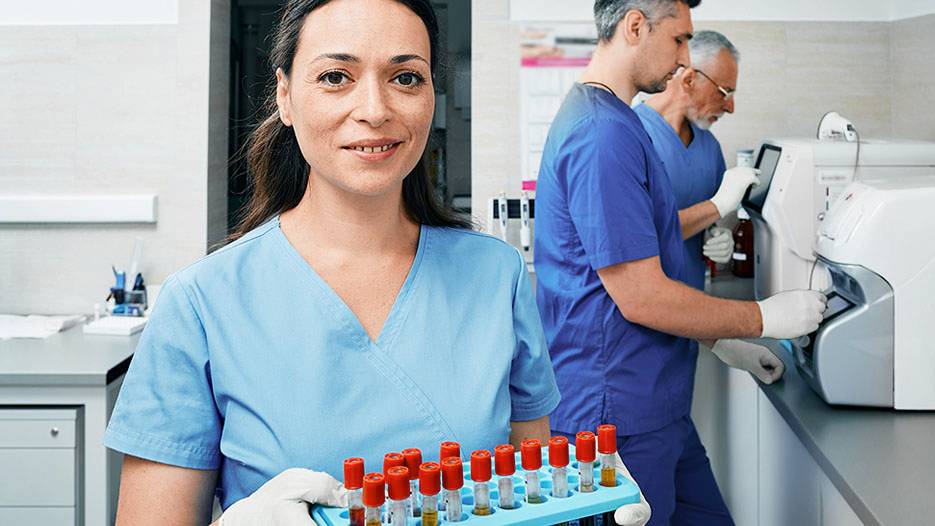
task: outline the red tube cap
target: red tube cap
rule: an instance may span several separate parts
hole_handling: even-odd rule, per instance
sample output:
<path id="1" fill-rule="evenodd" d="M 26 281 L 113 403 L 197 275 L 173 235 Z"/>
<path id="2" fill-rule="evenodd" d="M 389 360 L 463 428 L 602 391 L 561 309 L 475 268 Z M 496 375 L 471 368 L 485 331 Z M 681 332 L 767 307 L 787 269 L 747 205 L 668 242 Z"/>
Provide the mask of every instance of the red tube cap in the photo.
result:
<path id="1" fill-rule="evenodd" d="M 541 448 L 541 442 L 536 439 L 529 439 L 521 441 L 521 463 L 524 470 L 537 470 L 542 467 Z"/>
<path id="2" fill-rule="evenodd" d="M 454 456 L 460 458 L 460 444 L 457 442 L 451 441 L 441 442 L 440 449 L 440 462 L 446 458 Z"/>
<path id="3" fill-rule="evenodd" d="M 491 480 L 491 455 L 489 451 L 485 450 L 477 450 L 472 452 L 470 460 L 471 472 L 471 479 L 476 482 L 486 482 Z"/>
<path id="4" fill-rule="evenodd" d="M 562 436 L 556 436 L 549 439 L 549 464 L 553 467 L 566 467 L 569 463 L 569 443 L 567 438 Z"/>
<path id="5" fill-rule="evenodd" d="M 616 426 L 607 424 L 598 426 L 598 451 L 603 454 L 612 454 L 617 452 L 616 439 Z"/>
<path id="6" fill-rule="evenodd" d="M 386 477 L 390 468 L 400 466 L 405 466 L 405 460 L 402 454 L 394 452 L 384 454 L 383 471 L 384 477 Z"/>
<path id="7" fill-rule="evenodd" d="M 410 496 L 409 475 L 409 471 L 407 467 L 403 466 L 396 466 L 389 468 L 387 477 L 388 493 L 390 499 L 395 500 L 405 500 Z"/>
<path id="8" fill-rule="evenodd" d="M 498 476 L 510 476 L 514 474 L 516 469 L 515 460 L 515 450 L 513 446 L 509 444 L 497 445 L 494 450 L 495 462 L 495 471 Z"/>
<path id="9" fill-rule="evenodd" d="M 443 487 L 448 490 L 458 490 L 463 487 L 463 465 L 460 457 L 448 457 L 441 462 L 442 475 L 443 481 Z"/>
<path id="10" fill-rule="evenodd" d="M 580 462 L 594 462 L 596 459 L 596 438 L 593 432 L 583 431 L 576 434 L 576 459 Z"/>
<path id="11" fill-rule="evenodd" d="M 417 480 L 419 477 L 419 467 L 422 463 L 422 452 L 417 448 L 403 449 L 402 454 L 404 457 L 406 467 L 409 469 L 409 474 L 410 480 Z"/>
<path id="12" fill-rule="evenodd" d="M 385 501 L 385 479 L 383 475 L 379 473 L 369 473 L 363 477 L 363 494 L 362 499 L 365 506 L 370 507 L 378 507 L 383 505 Z"/>
<path id="13" fill-rule="evenodd" d="M 364 466 L 364 462 L 363 458 L 354 457 L 345 459 L 344 464 L 344 484 L 346 489 L 351 490 L 363 488 Z"/>
<path id="14" fill-rule="evenodd" d="M 419 472 L 419 490 L 424 495 L 436 495 L 440 492 L 441 467 L 439 463 L 433 462 L 425 462 L 420 465 Z"/>

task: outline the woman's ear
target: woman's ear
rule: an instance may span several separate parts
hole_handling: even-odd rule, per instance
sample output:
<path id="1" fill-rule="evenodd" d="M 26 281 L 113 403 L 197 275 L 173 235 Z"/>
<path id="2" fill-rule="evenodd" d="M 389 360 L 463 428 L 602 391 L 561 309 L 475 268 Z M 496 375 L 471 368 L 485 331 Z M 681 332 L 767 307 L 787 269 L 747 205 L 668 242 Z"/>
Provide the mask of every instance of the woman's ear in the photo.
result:
<path id="1" fill-rule="evenodd" d="M 281 122 L 287 127 L 291 127 L 293 123 L 291 116 L 291 107 L 289 93 L 289 79 L 281 68 L 277 68 L 276 73 L 277 84 L 276 91 L 276 101 Z"/>

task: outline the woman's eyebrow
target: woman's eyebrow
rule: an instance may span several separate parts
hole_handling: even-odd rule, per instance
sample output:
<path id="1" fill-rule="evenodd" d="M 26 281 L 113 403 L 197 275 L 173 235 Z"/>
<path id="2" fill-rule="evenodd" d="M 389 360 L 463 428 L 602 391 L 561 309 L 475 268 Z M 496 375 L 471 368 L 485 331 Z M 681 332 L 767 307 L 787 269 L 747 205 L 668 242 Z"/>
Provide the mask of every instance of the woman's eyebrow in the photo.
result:
<path id="1" fill-rule="evenodd" d="M 310 63 L 314 63 L 323 60 L 332 60 L 344 62 L 358 63 L 362 61 L 356 56 L 344 53 L 326 53 L 321 55 L 320 55 L 311 61 Z"/>
<path id="2" fill-rule="evenodd" d="M 424 62 L 426 65 L 429 62 L 417 54 L 404 54 L 392 57 L 389 61 L 390 64 L 400 64 L 411 61 L 416 60 Z"/>

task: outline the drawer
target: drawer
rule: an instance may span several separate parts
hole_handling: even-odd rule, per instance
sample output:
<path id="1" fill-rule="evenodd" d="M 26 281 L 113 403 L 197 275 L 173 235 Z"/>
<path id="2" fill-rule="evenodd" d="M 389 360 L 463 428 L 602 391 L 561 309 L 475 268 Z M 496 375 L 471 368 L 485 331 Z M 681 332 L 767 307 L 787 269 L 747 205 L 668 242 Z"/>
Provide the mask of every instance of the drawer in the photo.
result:
<path id="1" fill-rule="evenodd" d="M 76 511 L 75 507 L 45 508 L 5 507 L 0 507 L 0 524 L 4 525 L 41 526 L 49 525 L 62 526 L 74 526 L 76 523 Z"/>
<path id="2" fill-rule="evenodd" d="M 0 449 L 5 448 L 74 448 L 76 444 L 76 425 L 77 411 L 73 409 L 2 409 L 0 413 Z"/>
<path id="3" fill-rule="evenodd" d="M 18 449 L 8 448 L 0 451 L 0 507 L 55 506 L 75 507 L 76 477 L 76 449 Z M 1 521 L 0 524 L 18 524 Z"/>

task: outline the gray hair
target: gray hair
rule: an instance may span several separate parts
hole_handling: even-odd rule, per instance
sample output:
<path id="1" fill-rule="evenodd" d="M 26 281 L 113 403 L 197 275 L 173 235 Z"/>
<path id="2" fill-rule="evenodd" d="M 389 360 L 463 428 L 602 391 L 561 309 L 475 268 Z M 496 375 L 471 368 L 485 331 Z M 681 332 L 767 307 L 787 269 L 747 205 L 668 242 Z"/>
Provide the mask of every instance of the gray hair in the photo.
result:
<path id="1" fill-rule="evenodd" d="M 679 2 L 687 4 L 689 8 L 693 8 L 700 4 L 702 0 L 595 0 L 594 7 L 594 15 L 599 41 L 610 41 L 614 34 L 619 23 L 629 11 L 636 10 L 640 12 L 648 19 L 651 24 L 662 18 L 676 16 L 675 4 Z"/>
<path id="2" fill-rule="evenodd" d="M 740 57 L 740 53 L 727 37 L 716 31 L 704 30 L 695 33 L 689 43 L 689 48 L 692 66 L 701 66 L 709 64 L 723 51 L 727 51 L 732 56 L 735 61 L 739 63 Z"/>

